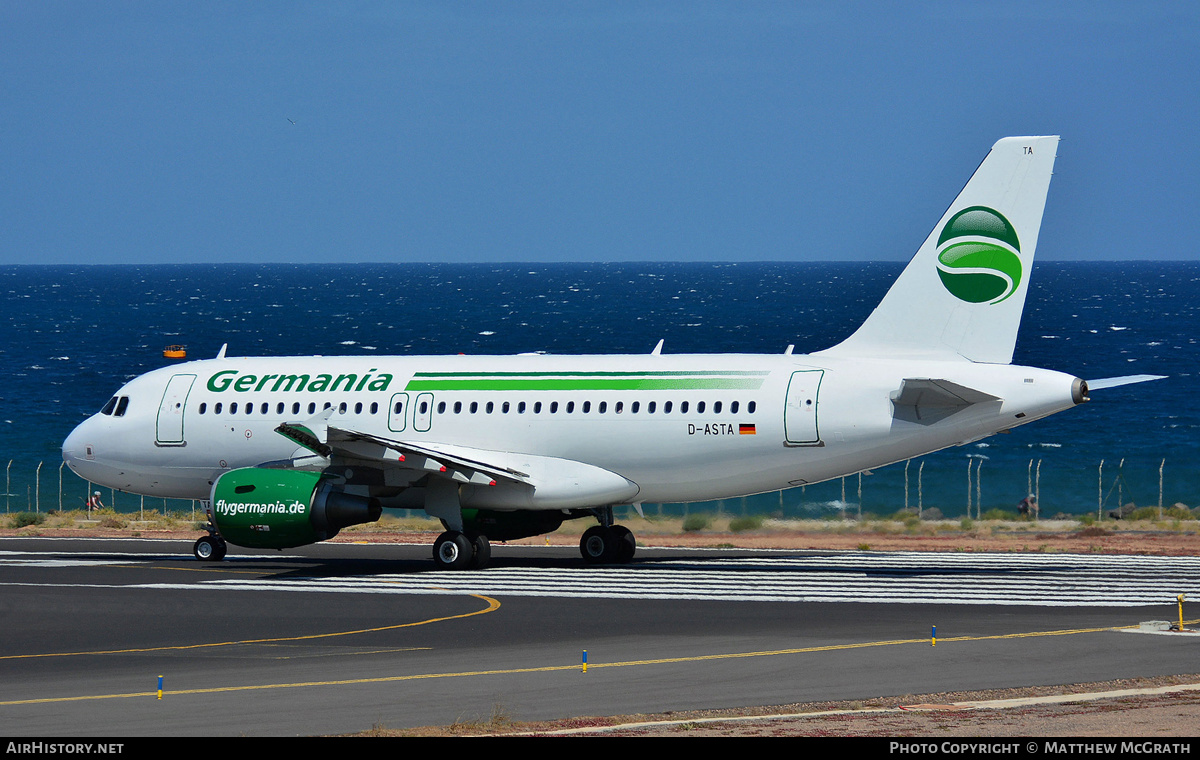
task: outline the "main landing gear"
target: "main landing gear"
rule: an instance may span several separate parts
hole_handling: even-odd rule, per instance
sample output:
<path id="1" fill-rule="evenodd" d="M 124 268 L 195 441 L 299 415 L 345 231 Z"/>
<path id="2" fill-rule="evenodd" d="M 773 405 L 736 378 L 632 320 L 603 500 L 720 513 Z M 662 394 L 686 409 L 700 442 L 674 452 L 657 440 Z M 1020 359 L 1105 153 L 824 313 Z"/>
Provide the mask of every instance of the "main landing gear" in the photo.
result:
<path id="1" fill-rule="evenodd" d="M 629 529 L 619 525 L 596 525 L 585 531 L 580 542 L 580 551 L 585 561 L 589 564 L 625 563 L 633 559 L 636 549 L 636 539 Z"/>
<path id="2" fill-rule="evenodd" d="M 227 546 L 225 540 L 218 535 L 212 534 L 200 538 L 193 544 L 193 552 L 196 559 L 203 561 L 219 561 L 223 559 L 226 554 Z"/>
<path id="3" fill-rule="evenodd" d="M 440 535 L 433 545 L 433 555 L 435 563 L 439 570 L 483 569 L 489 564 L 491 551 L 489 541 L 485 535 L 476 533 L 466 533 L 451 529 Z"/>

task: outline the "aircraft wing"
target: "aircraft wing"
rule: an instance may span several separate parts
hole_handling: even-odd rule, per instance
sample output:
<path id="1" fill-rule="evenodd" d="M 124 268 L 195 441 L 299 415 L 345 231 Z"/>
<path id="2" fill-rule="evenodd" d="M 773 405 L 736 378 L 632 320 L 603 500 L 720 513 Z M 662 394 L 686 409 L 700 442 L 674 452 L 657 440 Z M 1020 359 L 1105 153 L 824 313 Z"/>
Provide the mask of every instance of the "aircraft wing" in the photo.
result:
<path id="1" fill-rule="evenodd" d="M 472 448 L 457 445 L 417 443 L 392 439 L 328 424 L 332 410 L 327 410 L 307 421 L 283 423 L 275 431 L 310 452 L 287 461 L 260 465 L 312 469 L 341 465 L 382 473 L 382 486 L 401 487 L 437 482 L 448 482 L 483 488 L 472 490 L 473 503 L 479 506 L 509 509 L 561 509 L 584 508 L 600 503 L 632 503 L 640 489 L 637 484 L 614 472 L 582 462 L 554 457 Z"/>
<path id="2" fill-rule="evenodd" d="M 328 440 L 334 454 L 343 459 L 358 460 L 377 465 L 381 464 L 432 474 L 462 483 L 471 483 L 479 485 L 495 485 L 501 481 L 532 484 L 528 474 L 502 465 L 492 464 L 456 451 L 388 439 L 352 430 L 330 427 Z M 478 452 L 485 456 L 488 452 Z"/>
<path id="3" fill-rule="evenodd" d="M 417 476 L 430 474 L 463 483 L 494 485 L 501 481 L 530 484 L 528 474 L 505 466 L 491 464 L 461 453 L 385 438 L 349 429 L 329 425 L 328 420 L 334 410 L 328 409 L 302 423 L 294 422 L 280 424 L 274 431 L 313 453 L 314 457 L 300 457 L 295 460 L 296 465 L 314 464 L 327 466 L 335 459 L 361 462 L 366 465 L 386 469 L 406 470 Z"/>

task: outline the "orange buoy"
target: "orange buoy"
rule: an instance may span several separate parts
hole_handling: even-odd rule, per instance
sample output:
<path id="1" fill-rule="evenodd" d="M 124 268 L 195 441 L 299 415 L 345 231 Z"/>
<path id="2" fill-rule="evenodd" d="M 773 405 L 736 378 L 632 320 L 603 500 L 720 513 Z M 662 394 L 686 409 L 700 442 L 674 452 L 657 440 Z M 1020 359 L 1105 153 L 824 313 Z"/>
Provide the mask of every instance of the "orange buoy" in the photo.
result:
<path id="1" fill-rule="evenodd" d="M 186 347 L 182 345 L 171 345 L 164 348 L 163 355 L 165 358 L 178 359 L 186 358 Z"/>

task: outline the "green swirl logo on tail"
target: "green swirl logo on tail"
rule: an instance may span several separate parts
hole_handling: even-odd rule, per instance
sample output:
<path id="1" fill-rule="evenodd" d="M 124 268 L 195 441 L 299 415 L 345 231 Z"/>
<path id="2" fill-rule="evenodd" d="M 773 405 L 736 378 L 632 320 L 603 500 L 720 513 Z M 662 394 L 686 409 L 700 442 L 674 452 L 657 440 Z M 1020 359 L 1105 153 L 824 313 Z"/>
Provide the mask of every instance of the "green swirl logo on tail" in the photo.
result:
<path id="1" fill-rule="evenodd" d="M 999 303 L 1012 295 L 1020 285 L 1023 268 L 1019 255 L 1020 245 L 1015 229 L 1003 215 L 993 209 L 981 206 L 973 206 L 958 212 L 946 223 L 938 239 L 937 267 L 941 281 L 950 293 L 961 300 L 972 303 Z"/>

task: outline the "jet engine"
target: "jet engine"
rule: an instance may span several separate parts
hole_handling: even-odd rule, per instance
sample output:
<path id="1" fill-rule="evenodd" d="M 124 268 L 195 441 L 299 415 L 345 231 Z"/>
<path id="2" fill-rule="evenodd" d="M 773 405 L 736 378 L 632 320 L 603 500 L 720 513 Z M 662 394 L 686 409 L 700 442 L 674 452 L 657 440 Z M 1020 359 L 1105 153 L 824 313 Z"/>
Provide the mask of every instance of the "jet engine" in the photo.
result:
<path id="1" fill-rule="evenodd" d="M 230 543 L 244 547 L 281 549 L 305 545 L 332 538 L 344 527 L 379 520 L 382 510 L 378 499 L 346 493 L 319 473 L 304 471 L 262 468 L 240 468 L 222 474 L 213 485 L 211 496 L 211 517 L 221 536 Z"/>

